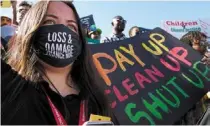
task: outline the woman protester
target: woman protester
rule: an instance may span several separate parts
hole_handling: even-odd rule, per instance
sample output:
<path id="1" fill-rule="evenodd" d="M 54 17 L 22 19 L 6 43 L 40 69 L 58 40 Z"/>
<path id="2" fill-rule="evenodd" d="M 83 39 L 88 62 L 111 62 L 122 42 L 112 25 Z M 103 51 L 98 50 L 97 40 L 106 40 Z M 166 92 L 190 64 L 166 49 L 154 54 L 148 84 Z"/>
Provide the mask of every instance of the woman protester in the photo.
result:
<path id="1" fill-rule="evenodd" d="M 183 36 L 180 40 L 181 41 L 189 45 L 194 49 L 200 53 L 200 54 L 204 56 L 202 60 L 204 64 L 210 65 L 210 55 L 207 49 L 208 42 L 207 44 L 206 40 L 207 36 L 204 34 L 198 31 L 191 31 L 189 32 Z"/>
<path id="2" fill-rule="evenodd" d="M 181 36 L 183 37 L 179 40 L 189 45 L 197 51 L 203 55 L 207 52 L 207 48 L 206 48 L 207 46 L 205 45 L 205 41 L 203 41 L 203 34 L 201 32 L 197 31 L 191 31 L 189 32 L 183 36 Z"/>
<path id="3" fill-rule="evenodd" d="M 2 106 L 1 109 L 1 119 L 3 125 L 7 124 L 24 125 L 22 124 L 35 125 L 75 125 L 79 124 L 81 125 L 88 120 L 90 114 L 94 114 L 111 117 L 112 121 L 116 124 L 117 122 L 109 106 L 109 104 L 103 92 L 103 85 L 98 76 L 99 75 L 93 66 L 92 57 L 89 55 L 87 47 L 80 23 L 78 14 L 72 2 L 62 1 L 40 1 L 30 9 L 24 17 L 21 23 L 17 34 L 13 40 L 15 41 L 13 46 L 9 49 L 6 59 L 7 59 L 7 63 L 1 59 L 1 72 L 2 76 L 1 83 L 2 88 L 1 97 Z"/>

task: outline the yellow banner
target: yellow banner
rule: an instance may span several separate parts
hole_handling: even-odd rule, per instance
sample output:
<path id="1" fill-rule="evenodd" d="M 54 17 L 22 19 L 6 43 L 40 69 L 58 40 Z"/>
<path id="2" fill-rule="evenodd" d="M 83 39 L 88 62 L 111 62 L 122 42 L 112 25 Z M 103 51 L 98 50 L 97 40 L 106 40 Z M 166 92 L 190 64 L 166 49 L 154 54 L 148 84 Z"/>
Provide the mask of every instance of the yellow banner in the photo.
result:
<path id="1" fill-rule="evenodd" d="M 11 3 L 10 0 L 1 0 L 1 8 L 10 8 L 11 7 Z"/>

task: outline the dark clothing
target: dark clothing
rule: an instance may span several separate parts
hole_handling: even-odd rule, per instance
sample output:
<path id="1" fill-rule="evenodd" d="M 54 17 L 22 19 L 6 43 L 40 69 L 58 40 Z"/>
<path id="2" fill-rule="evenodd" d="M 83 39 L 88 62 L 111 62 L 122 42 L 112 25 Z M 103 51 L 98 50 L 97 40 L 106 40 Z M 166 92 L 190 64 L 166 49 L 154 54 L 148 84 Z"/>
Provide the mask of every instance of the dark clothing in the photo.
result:
<path id="1" fill-rule="evenodd" d="M 36 83 L 26 80 L 11 69 L 11 67 L 1 60 L 1 83 L 2 89 L 1 98 L 2 102 L 1 111 L 1 115 L 2 125 L 9 125 L 13 124 L 18 125 L 25 125 L 23 124 L 32 125 L 57 125 L 44 91 L 45 90 L 55 106 L 60 111 L 64 118 L 65 118 L 64 102 L 69 113 L 70 117 L 66 121 L 68 125 L 78 125 L 80 107 L 80 103 L 83 98 L 79 95 L 69 95 L 62 98 L 60 95 L 51 90 L 48 83 L 43 81 L 43 82 Z M 87 119 L 89 119 L 90 113 L 96 114 L 95 106 L 88 101 L 88 112 Z M 62 101 L 63 98 L 63 102 Z"/>
<path id="2" fill-rule="evenodd" d="M 5 51 L 7 50 L 7 45 L 8 41 L 7 41 L 1 37 L 1 47 L 2 45 Z"/>
<path id="3" fill-rule="evenodd" d="M 119 35 L 111 34 L 110 37 L 106 37 L 100 42 L 103 43 L 107 43 L 111 42 L 118 41 L 126 39 L 126 37 L 123 33 Z"/>
<path id="4" fill-rule="evenodd" d="M 175 125 L 198 125 L 199 121 L 202 117 L 205 112 L 207 107 L 209 106 L 208 103 L 209 103 L 207 99 L 203 98 L 202 97 L 201 101 L 200 101 L 193 106 L 194 107 L 190 109 L 180 120 L 175 123 Z"/>

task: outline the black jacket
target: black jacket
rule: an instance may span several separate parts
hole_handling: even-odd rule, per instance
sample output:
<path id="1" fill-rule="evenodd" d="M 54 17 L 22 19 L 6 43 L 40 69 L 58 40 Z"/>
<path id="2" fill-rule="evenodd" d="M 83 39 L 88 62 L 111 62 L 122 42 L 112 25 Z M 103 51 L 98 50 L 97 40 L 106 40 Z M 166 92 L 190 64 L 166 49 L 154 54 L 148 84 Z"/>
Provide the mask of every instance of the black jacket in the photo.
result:
<path id="1" fill-rule="evenodd" d="M 2 125 L 26 125 L 24 124 L 31 125 L 56 125 L 56 123 L 45 93 L 43 89 L 47 92 L 48 95 L 51 99 L 53 103 L 63 116 L 65 116 L 64 106 L 63 101 L 66 105 L 70 116 L 67 121 L 66 119 L 68 125 L 78 125 L 80 107 L 80 103 L 82 99 L 80 95 L 69 95 L 63 98 L 59 95 L 50 89 L 48 83 L 43 81 L 44 82 L 35 83 L 26 80 L 11 69 L 12 68 L 1 59 L 1 92 L 1 103 L 2 101 L 1 110 L 1 119 Z M 87 120 L 88 120 L 91 113 L 96 114 L 95 106 L 88 101 L 88 105 Z M 113 120 L 115 124 L 119 124 L 118 123 L 115 118 Z"/>

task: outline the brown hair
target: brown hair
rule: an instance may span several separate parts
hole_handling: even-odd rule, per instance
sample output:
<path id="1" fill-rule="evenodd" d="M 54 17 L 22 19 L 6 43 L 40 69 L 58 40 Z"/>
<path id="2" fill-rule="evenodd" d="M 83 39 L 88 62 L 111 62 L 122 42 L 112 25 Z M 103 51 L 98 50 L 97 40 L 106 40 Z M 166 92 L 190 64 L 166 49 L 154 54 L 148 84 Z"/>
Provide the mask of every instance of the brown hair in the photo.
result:
<path id="1" fill-rule="evenodd" d="M 18 3 L 17 6 L 18 7 L 23 6 L 27 6 L 31 8 L 32 7 L 32 3 L 31 5 L 28 1 L 22 1 Z"/>
<path id="2" fill-rule="evenodd" d="M 197 31 L 191 31 L 187 33 L 180 38 L 180 42 L 181 41 L 191 46 L 193 46 L 193 42 L 196 40 L 199 41 L 199 44 L 201 48 L 200 53 L 203 54 L 207 51 L 207 47 L 205 43 L 201 43 L 201 42 L 203 35 L 201 32 Z"/>
<path id="3" fill-rule="evenodd" d="M 37 58 L 35 54 L 32 50 L 32 43 L 31 39 L 34 34 L 34 33 L 41 25 L 47 11 L 49 1 L 40 1 L 31 9 L 26 14 L 23 19 L 19 27 L 18 26 L 18 31 L 15 37 L 10 42 L 9 47 L 11 47 L 8 52 L 7 57 L 8 55 L 8 63 L 21 75 L 27 79 L 31 80 L 32 81 L 37 81 L 38 77 L 37 79 L 38 72 L 36 71 L 37 67 L 36 62 L 37 64 Z"/>

